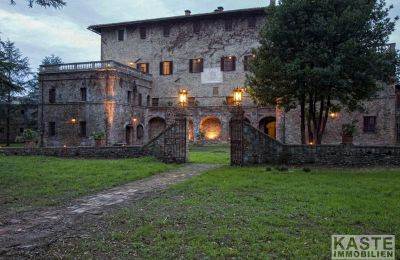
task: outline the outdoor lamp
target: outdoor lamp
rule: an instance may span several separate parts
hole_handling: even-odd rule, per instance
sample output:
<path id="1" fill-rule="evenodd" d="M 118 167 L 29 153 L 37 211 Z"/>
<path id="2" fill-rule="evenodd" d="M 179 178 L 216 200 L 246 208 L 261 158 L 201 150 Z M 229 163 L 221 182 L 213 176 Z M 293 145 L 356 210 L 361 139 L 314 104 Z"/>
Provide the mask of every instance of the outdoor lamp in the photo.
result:
<path id="1" fill-rule="evenodd" d="M 328 115 L 333 119 L 337 118 L 337 112 L 332 112 Z"/>
<path id="2" fill-rule="evenodd" d="M 76 118 L 71 118 L 70 122 L 72 123 L 70 124 L 76 124 L 77 120 Z"/>
<path id="3" fill-rule="evenodd" d="M 179 93 L 179 103 L 183 108 L 187 103 L 187 98 L 188 94 L 187 90 L 183 89 L 184 90 L 180 90 Z"/>
<path id="4" fill-rule="evenodd" d="M 240 88 L 238 87 L 233 90 L 233 100 L 236 105 L 240 105 L 240 104 L 242 101 L 242 95 L 243 90 Z"/>

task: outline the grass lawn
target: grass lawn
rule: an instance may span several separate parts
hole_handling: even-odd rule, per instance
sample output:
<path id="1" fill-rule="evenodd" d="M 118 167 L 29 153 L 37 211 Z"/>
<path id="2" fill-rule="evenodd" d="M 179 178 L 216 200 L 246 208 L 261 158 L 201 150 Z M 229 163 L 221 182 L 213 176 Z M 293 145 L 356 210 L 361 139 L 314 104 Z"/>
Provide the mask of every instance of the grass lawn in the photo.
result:
<path id="1" fill-rule="evenodd" d="M 146 177 L 161 172 L 178 167 L 175 165 L 167 165 L 149 157 L 136 159 L 114 160 L 94 160 L 64 159 L 49 157 L 30 157 L 0 156 L 0 212 L 5 212 L 11 208 L 34 206 L 52 206 L 70 200 L 79 196 Z"/>
<path id="2" fill-rule="evenodd" d="M 24 144 L 22 143 L 11 143 L 9 147 L 24 147 Z M 5 147 L 7 147 L 6 144 L 4 144 L 0 143 L 0 148 Z"/>
<path id="3" fill-rule="evenodd" d="M 203 146 L 199 145 L 191 145 L 190 148 L 189 156 L 189 160 L 190 162 L 199 163 L 205 163 L 226 164 L 230 164 L 230 146 L 228 145 L 207 145 Z"/>
<path id="4" fill-rule="evenodd" d="M 248 167 L 240 168 L 225 166 L 172 187 L 160 196 L 137 202 L 134 207 L 121 211 L 119 215 L 106 219 L 101 232 L 84 239 L 80 239 L 53 249 L 68 257 L 107 258 L 188 259 L 233 258 L 268 259 L 330 259 L 331 234 L 396 234 L 397 257 L 400 255 L 400 170 L 370 169 L 314 169 L 308 173 L 298 169 L 292 169 L 288 172 L 266 171 L 264 167 Z"/>

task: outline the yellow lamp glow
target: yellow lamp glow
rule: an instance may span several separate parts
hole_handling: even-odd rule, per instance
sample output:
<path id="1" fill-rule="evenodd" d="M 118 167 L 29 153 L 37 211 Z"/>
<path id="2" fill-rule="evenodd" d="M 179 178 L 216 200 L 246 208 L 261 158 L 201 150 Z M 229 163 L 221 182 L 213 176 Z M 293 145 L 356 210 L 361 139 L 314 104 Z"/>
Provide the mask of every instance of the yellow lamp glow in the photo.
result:
<path id="1" fill-rule="evenodd" d="M 337 112 L 332 112 L 328 115 L 333 119 L 337 118 Z"/>
<path id="2" fill-rule="evenodd" d="M 233 92 L 233 100 L 236 105 L 240 105 L 240 104 L 242 101 L 242 97 L 243 91 L 242 89 L 238 87 L 239 88 L 235 88 Z"/>
<path id="3" fill-rule="evenodd" d="M 70 124 L 76 124 L 77 120 L 76 118 L 71 118 L 70 122 L 72 123 Z"/>
<path id="4" fill-rule="evenodd" d="M 187 101 L 188 91 L 184 89 L 182 90 L 180 90 L 179 93 L 179 103 L 183 108 L 187 103 Z"/>

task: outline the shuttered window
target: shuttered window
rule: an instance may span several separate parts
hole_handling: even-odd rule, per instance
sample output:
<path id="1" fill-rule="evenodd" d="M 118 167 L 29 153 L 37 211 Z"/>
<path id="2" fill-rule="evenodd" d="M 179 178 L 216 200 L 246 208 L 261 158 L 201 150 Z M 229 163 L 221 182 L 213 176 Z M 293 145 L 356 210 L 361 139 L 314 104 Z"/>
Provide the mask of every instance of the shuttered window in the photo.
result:
<path id="1" fill-rule="evenodd" d="M 221 60 L 221 71 L 235 71 L 236 69 L 236 57 L 234 56 L 229 56 L 225 57 L 222 57 Z"/>
<path id="2" fill-rule="evenodd" d="M 190 73 L 199 73 L 203 72 L 203 59 L 199 58 L 200 59 L 191 59 L 189 65 L 189 69 Z"/>

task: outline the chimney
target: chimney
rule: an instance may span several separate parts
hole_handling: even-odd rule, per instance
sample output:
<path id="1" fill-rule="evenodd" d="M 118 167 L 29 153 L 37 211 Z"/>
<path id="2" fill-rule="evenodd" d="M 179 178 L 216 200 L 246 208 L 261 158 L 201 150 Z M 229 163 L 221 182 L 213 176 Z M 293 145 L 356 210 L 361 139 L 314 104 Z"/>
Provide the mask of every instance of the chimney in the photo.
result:
<path id="1" fill-rule="evenodd" d="M 220 7 L 216 7 L 218 8 L 213 11 L 217 13 L 221 13 L 225 10 L 224 9 L 222 6 L 218 6 Z"/>
<path id="2" fill-rule="evenodd" d="M 185 10 L 185 16 L 190 16 L 191 15 L 191 11 L 189 10 Z"/>
<path id="3" fill-rule="evenodd" d="M 270 6 L 275 6 L 276 4 L 276 0 L 270 0 Z"/>

